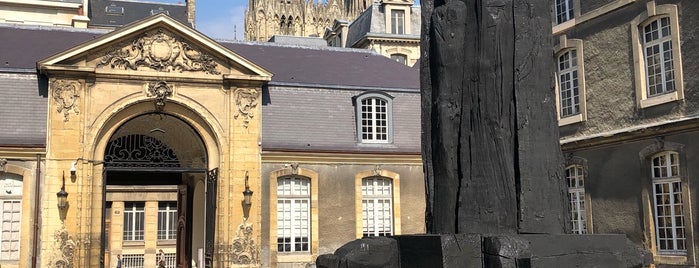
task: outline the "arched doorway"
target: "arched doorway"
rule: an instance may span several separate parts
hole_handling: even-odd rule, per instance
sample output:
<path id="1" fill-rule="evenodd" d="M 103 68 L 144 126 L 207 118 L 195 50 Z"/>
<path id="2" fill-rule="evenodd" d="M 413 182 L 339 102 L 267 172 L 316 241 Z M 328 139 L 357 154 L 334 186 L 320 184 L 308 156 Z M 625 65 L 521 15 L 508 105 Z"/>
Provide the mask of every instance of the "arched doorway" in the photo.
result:
<path id="1" fill-rule="evenodd" d="M 164 113 L 146 113 L 132 118 L 120 125 L 111 135 L 104 151 L 103 166 L 104 192 L 102 241 L 107 241 L 101 250 L 121 254 L 122 266 L 150 266 L 162 260 L 167 267 L 191 267 L 192 261 L 201 263 L 206 245 L 213 241 L 213 222 L 217 169 L 208 170 L 207 149 L 199 133 L 189 124 L 175 115 Z"/>

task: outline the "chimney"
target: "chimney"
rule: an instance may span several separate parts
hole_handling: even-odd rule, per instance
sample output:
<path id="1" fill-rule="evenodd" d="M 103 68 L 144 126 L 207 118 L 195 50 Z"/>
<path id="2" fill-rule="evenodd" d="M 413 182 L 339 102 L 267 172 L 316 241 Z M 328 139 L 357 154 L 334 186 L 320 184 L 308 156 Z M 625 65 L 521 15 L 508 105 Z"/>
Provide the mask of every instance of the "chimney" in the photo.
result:
<path id="1" fill-rule="evenodd" d="M 186 5 L 187 9 L 187 19 L 190 24 L 191 24 L 192 28 L 195 28 L 195 0 L 185 0 Z"/>

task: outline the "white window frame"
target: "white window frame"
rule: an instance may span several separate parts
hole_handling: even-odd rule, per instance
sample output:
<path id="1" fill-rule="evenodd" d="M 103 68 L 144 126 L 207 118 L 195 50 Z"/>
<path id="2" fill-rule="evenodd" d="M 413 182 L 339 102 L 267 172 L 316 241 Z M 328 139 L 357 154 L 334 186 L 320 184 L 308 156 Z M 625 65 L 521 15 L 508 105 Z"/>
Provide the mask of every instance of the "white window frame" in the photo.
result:
<path id="1" fill-rule="evenodd" d="M 585 71 L 584 58 L 583 41 L 579 39 L 567 39 L 566 34 L 559 36 L 559 44 L 554 48 L 557 52 L 555 55 L 556 72 L 554 76 L 555 80 L 556 107 L 559 126 L 563 126 L 582 122 L 587 120 Z M 577 75 L 577 96 L 572 96 L 577 98 L 577 110 L 570 114 L 563 114 L 564 107 L 562 101 L 564 98 L 562 90 L 564 89 L 562 85 L 569 85 L 564 83 L 569 82 L 561 80 L 561 76 L 565 76 L 567 74 L 573 77 L 573 73 Z M 574 61 L 570 60 L 568 67 L 560 68 L 560 58 L 567 54 L 570 55 L 575 51 L 576 56 Z M 573 81 L 570 80 L 571 91 L 573 89 Z"/>
<path id="2" fill-rule="evenodd" d="M 584 234 L 588 233 L 587 222 L 586 198 L 584 185 L 585 177 L 584 167 L 581 165 L 570 165 L 565 170 L 567 190 L 568 194 L 571 229 L 573 234 Z"/>
<path id="3" fill-rule="evenodd" d="M 631 21 L 632 47 L 634 59 L 634 68 L 636 97 L 637 105 L 641 108 L 645 108 L 676 101 L 684 99 L 684 87 L 681 57 L 681 53 L 678 10 L 676 5 L 655 5 L 655 1 L 649 1 L 644 12 Z M 649 86 L 649 78 L 646 49 L 647 48 L 666 42 L 671 49 L 671 56 L 669 59 L 664 56 L 660 57 L 662 61 L 671 61 L 672 75 L 672 79 L 675 85 L 673 89 L 664 88 L 660 94 L 651 94 Z M 666 17 L 669 21 L 669 37 L 645 43 L 645 27 Z M 661 65 L 661 74 L 665 77 L 665 71 L 669 69 Z M 663 87 L 667 86 L 663 83 Z"/>
<path id="4" fill-rule="evenodd" d="M 0 225 L 0 261 L 16 261 L 20 259 L 22 212 L 23 179 L 21 175 L 12 174 L 10 173 L 0 172 L 0 178 L 2 183 L 0 186 L 0 219 L 2 219 L 2 225 Z"/>
<path id="5" fill-rule="evenodd" d="M 405 10 L 399 9 L 392 9 L 391 11 L 390 9 L 391 23 L 391 34 L 406 34 L 405 27 L 405 20 L 406 14 Z"/>
<path id="6" fill-rule="evenodd" d="M 145 258 L 144 254 L 121 254 L 122 266 L 122 267 L 137 268 L 142 268 L 146 267 L 145 264 Z"/>
<path id="7" fill-rule="evenodd" d="M 574 0 L 554 0 L 554 6 L 555 20 L 556 24 L 561 24 L 567 21 L 571 20 L 576 17 L 574 13 L 575 7 Z"/>
<path id="8" fill-rule="evenodd" d="M 665 151 L 652 156 L 650 163 L 653 190 L 652 193 L 653 216 L 655 225 L 655 236 L 657 251 L 659 255 L 686 255 L 688 246 L 686 218 L 684 214 L 684 203 L 681 178 L 680 175 L 680 166 L 679 153 L 672 151 Z M 659 187 L 666 188 L 670 192 L 658 192 Z M 659 198 L 665 202 L 658 204 Z M 663 215 L 659 215 L 659 211 L 663 211 Z M 669 231 L 671 237 L 667 236 Z M 666 197 L 666 200 L 660 197 Z M 670 211 L 666 211 L 668 207 Z M 669 218 L 670 222 L 666 222 Z M 669 246 L 666 242 L 670 242 Z"/>
<path id="9" fill-rule="evenodd" d="M 380 93 L 366 93 L 357 97 L 355 102 L 356 112 L 358 141 L 361 143 L 392 143 L 393 139 L 392 135 L 393 131 L 392 118 L 392 97 L 386 94 Z M 377 111 L 377 108 L 384 108 L 384 111 Z M 386 116 L 384 118 L 376 118 L 380 115 Z M 379 101 L 383 102 L 383 105 L 377 102 Z"/>
<path id="10" fill-rule="evenodd" d="M 123 230 L 123 237 L 124 241 L 143 241 L 145 232 L 145 202 L 125 202 L 123 215 L 124 219 Z M 130 224 L 127 224 L 129 216 L 131 220 Z"/>
<path id="11" fill-rule="evenodd" d="M 385 177 L 375 176 L 362 179 L 362 213 L 363 237 L 378 236 L 389 236 L 394 234 L 393 225 L 394 227 L 393 218 L 393 184 L 391 179 Z"/>
<path id="12" fill-rule="evenodd" d="M 157 240 L 176 240 L 177 224 L 177 201 L 166 201 L 164 202 L 158 202 L 158 221 Z M 164 219 L 164 222 L 160 221 Z"/>
<path id="13" fill-rule="evenodd" d="M 282 253 L 307 252 L 311 252 L 311 190 L 311 179 L 299 176 L 289 176 L 277 178 L 277 252 Z M 282 241 L 279 239 L 288 239 L 288 241 Z"/>

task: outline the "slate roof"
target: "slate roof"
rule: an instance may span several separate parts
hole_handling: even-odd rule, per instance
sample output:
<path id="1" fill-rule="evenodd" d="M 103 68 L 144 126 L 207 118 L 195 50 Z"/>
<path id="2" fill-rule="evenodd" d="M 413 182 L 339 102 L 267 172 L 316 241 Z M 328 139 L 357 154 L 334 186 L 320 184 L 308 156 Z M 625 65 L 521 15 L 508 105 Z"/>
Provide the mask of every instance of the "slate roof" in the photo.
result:
<path id="1" fill-rule="evenodd" d="M 382 7 L 378 3 L 374 3 L 371 7 L 366 10 L 348 26 L 347 40 L 346 46 L 353 47 L 365 38 L 370 36 L 374 37 L 387 38 L 420 39 L 421 23 L 421 11 L 420 6 L 411 6 L 410 22 L 411 34 L 390 34 L 390 28 L 387 32 L 386 25 L 386 15 Z"/>
<path id="2" fill-rule="evenodd" d="M 265 43 L 229 41 L 218 41 L 222 45 L 274 74 L 263 95 L 263 144 L 274 148 L 323 150 L 382 151 L 419 153 L 419 79 L 417 70 L 391 60 L 368 50 L 333 48 L 313 48 Z M 52 27 L 34 27 L 1 25 L 0 31 L 0 65 L 0 125 L 3 129 L 0 133 L 0 146 L 45 145 L 46 125 L 46 112 L 48 101 L 45 77 L 36 73 L 36 62 L 104 34 L 104 30 L 99 31 Z M 351 98 L 365 90 L 382 90 L 397 96 L 394 102 L 394 115 L 405 114 L 396 117 L 394 144 L 381 146 L 367 146 L 356 143 L 356 128 Z M 308 126 L 294 130 L 301 133 L 284 133 L 290 127 L 290 117 L 300 121 L 297 126 Z M 317 131 L 308 132 L 309 128 L 316 128 Z M 405 94 L 413 95 L 407 99 Z M 342 135 L 343 141 L 337 140 Z"/>
<path id="3" fill-rule="evenodd" d="M 172 18 L 186 25 L 190 25 L 187 19 L 187 10 L 186 5 L 182 4 L 149 2 L 143 1 L 117 0 L 89 0 L 88 18 L 90 18 L 89 25 L 93 27 L 119 27 L 142 19 L 158 13 L 155 12 L 165 12 Z M 123 13 L 119 14 L 107 12 L 108 9 L 115 10 L 123 10 Z"/>

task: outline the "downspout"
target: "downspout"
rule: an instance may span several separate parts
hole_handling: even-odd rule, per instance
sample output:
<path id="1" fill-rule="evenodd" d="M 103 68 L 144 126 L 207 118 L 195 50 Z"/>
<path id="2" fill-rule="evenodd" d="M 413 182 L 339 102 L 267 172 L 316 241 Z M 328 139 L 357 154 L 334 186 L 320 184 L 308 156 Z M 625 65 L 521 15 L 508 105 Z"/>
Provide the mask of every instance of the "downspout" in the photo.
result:
<path id="1" fill-rule="evenodd" d="M 31 263 L 31 267 L 36 268 L 37 260 L 37 255 L 39 251 L 38 248 L 38 234 L 39 226 L 40 192 L 41 165 L 41 155 L 37 153 L 36 161 L 35 184 L 35 192 L 34 197 L 35 195 L 34 218 L 33 243 L 33 251 Z"/>

